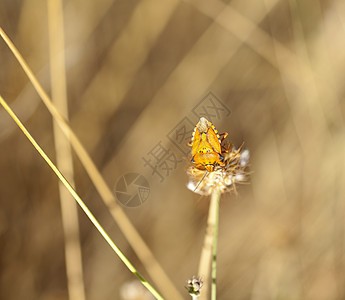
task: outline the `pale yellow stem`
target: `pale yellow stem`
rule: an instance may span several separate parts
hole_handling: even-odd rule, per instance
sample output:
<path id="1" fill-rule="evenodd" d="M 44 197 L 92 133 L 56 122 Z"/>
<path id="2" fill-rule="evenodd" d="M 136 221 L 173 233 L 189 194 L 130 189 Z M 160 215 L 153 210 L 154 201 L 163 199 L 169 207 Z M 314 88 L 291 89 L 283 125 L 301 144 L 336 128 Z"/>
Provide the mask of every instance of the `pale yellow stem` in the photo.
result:
<path id="1" fill-rule="evenodd" d="M 198 274 L 203 279 L 204 285 L 199 297 L 200 300 L 208 299 L 208 296 L 210 284 L 210 278 L 212 255 L 213 245 L 215 225 L 217 220 L 216 215 L 217 208 L 220 195 L 220 191 L 216 190 L 211 194 L 210 206 L 209 210 L 206 233 L 205 234 L 203 246 L 200 259 L 199 266 Z"/>
<path id="2" fill-rule="evenodd" d="M 85 291 L 83 279 L 83 274 L 81 248 L 80 244 L 77 205 L 72 196 L 65 187 L 61 181 L 59 183 L 59 189 L 65 245 L 65 258 L 69 299 L 78 300 L 85 300 Z M 57 109 L 59 110 L 66 120 L 68 120 L 68 108 L 66 84 L 66 79 L 64 47 L 64 33 L 63 12 L 61 0 L 48 0 L 49 39 L 50 49 L 50 63 L 52 99 Z M 74 186 L 74 173 L 71 148 L 67 138 L 60 129 L 56 121 L 53 124 L 57 166 L 60 171 L 65 175 L 66 179 Z"/>

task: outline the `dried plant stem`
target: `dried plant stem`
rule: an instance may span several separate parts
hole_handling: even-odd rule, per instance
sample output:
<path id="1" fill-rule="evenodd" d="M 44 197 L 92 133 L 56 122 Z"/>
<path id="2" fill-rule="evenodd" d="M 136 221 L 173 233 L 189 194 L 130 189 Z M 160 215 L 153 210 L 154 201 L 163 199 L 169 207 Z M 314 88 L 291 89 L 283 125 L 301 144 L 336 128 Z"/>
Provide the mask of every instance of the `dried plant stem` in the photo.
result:
<path id="1" fill-rule="evenodd" d="M 143 264 L 148 273 L 160 289 L 172 298 L 177 300 L 183 298 L 158 262 L 147 245 L 120 206 L 117 204 L 116 199 L 89 155 L 75 134 L 56 108 L 45 91 L 40 84 L 19 52 L 0 26 L 0 35 L 15 56 L 21 66 L 54 119 L 59 125 L 61 129 L 68 138 L 72 146 L 85 169 L 111 214 L 136 254 Z"/>
<path id="2" fill-rule="evenodd" d="M 15 114 L 8 105 L 4 99 L 0 95 L 0 103 L 5 109 L 16 123 L 32 144 L 39 153 L 58 177 L 60 180 L 68 190 L 90 220 L 113 250 L 119 257 L 126 266 L 142 283 L 154 296 L 157 299 L 164 299 L 142 276 L 130 262 L 126 257 L 115 244 L 82 200 L 70 184 L 55 165 L 53 163 L 31 135 Z"/>
<path id="3" fill-rule="evenodd" d="M 69 299 L 81 300 L 85 300 L 85 291 L 83 277 L 82 257 L 79 234 L 79 229 L 77 205 L 72 196 L 60 181 L 59 184 L 59 191 L 61 207 L 62 220 L 64 232 L 65 250 L 65 258 Z M 66 81 L 63 21 L 63 12 L 61 0 L 48 0 L 49 37 L 50 49 L 50 67 L 51 75 L 52 99 L 57 108 L 66 119 L 68 119 L 68 111 Z M 69 182 L 74 186 L 74 174 L 71 147 L 68 141 L 55 120 L 53 123 L 57 167 L 66 177 Z"/>
<path id="4" fill-rule="evenodd" d="M 211 198 L 211 203 L 214 207 L 213 211 L 214 215 L 214 226 L 213 235 L 212 266 L 212 277 L 211 296 L 211 300 L 215 300 L 216 298 L 216 281 L 217 259 L 217 249 L 218 235 L 219 213 L 219 204 L 221 192 L 218 189 L 213 191 Z"/>
<path id="5" fill-rule="evenodd" d="M 211 197 L 209 211 L 207 225 L 206 233 L 204 238 L 204 242 L 199 265 L 199 269 L 198 274 L 203 277 L 203 280 L 205 284 L 202 292 L 199 297 L 201 299 L 207 299 L 208 291 L 209 290 L 208 286 L 210 274 L 211 260 L 212 260 L 212 293 L 215 288 L 216 263 L 215 261 L 217 248 L 214 247 L 217 242 L 218 220 L 219 208 L 220 192 L 217 188 L 212 192 Z M 213 254 L 213 261 L 212 259 Z"/>

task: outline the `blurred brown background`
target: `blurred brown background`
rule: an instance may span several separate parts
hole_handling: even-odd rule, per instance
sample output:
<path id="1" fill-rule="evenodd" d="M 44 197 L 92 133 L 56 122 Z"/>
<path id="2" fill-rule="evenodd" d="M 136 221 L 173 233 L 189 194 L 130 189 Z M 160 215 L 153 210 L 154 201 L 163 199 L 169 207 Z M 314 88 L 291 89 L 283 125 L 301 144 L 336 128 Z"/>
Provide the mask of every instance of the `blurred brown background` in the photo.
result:
<path id="1" fill-rule="evenodd" d="M 196 274 L 206 226 L 209 199 L 193 193 L 186 188 L 188 162 L 166 136 L 185 117 L 197 122 L 192 110 L 211 91 L 232 112 L 213 121 L 220 132 L 228 131 L 231 142 L 238 146 L 244 141 L 251 154 L 251 184 L 238 186 L 238 195 L 228 194 L 222 196 L 219 239 L 218 299 L 345 299 L 344 213 L 345 205 L 344 108 L 345 34 L 345 3 L 341 0 L 254 0 L 248 1 L 108 0 L 90 1 L 72 0 L 64 2 L 65 37 L 67 84 L 71 126 L 83 143 L 112 189 L 122 174 L 133 172 L 143 174 L 150 184 L 150 198 L 139 208 L 123 208 L 185 299 L 190 299 L 184 288 L 187 279 Z M 2 108 L 0 114 L 0 163 L 1 169 L 0 192 L 0 299 L 68 299 L 64 253 L 64 244 L 57 178 Z M 7 32 L 46 90 L 50 93 L 50 84 L 47 1 L 2 0 L 0 4 L 0 26 Z M 0 92 L 53 160 L 55 155 L 51 116 L 6 45 L 0 41 Z M 120 291 L 124 284 L 136 278 L 125 268 L 79 208 L 86 299 L 121 299 Z M 97 193 L 79 161 L 74 154 L 75 179 L 78 192 L 117 244 L 144 276 L 150 279 Z M 142 161 L 160 141 L 182 161 L 162 180 Z"/>

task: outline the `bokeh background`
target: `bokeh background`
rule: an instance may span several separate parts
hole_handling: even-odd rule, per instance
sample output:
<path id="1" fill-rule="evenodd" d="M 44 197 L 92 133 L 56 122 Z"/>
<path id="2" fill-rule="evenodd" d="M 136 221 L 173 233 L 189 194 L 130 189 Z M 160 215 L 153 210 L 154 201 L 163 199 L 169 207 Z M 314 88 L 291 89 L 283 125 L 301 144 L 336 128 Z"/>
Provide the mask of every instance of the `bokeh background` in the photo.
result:
<path id="1" fill-rule="evenodd" d="M 196 1 L 166 0 L 105 0 L 91 1 L 72 0 L 63 2 L 68 105 L 71 125 L 112 189 L 123 174 L 134 172 L 142 174 L 150 183 L 150 197 L 138 208 L 122 207 L 185 300 L 189 298 L 184 287 L 186 280 L 197 274 L 199 259 L 206 227 L 209 198 L 194 194 L 186 188 L 188 160 L 166 136 L 186 117 L 194 123 L 198 120 L 192 110 L 211 91 L 232 113 L 212 120 L 220 132 L 227 131 L 232 144 L 239 146 L 244 142 L 251 155 L 250 163 L 251 175 L 248 184 L 237 186 L 238 193 L 223 194 L 220 205 L 218 299 L 300 299 L 321 300 L 345 298 L 345 175 L 344 136 L 345 4 L 343 0 L 202 0 Z M 0 109 L 0 299 L 68 299 L 63 230 L 57 178 L 3 109 Z M 11 38 L 47 92 L 51 93 L 47 2 L 38 0 L 0 0 L 0 25 Z M 112 251 L 82 212 L 78 208 L 83 269 L 86 299 L 145 299 L 141 295 L 132 297 L 123 291 L 135 278 Z M 0 41 L 0 92 L 48 154 L 55 162 L 55 153 L 52 118 L 7 46 Z M 117 244 L 144 276 L 151 280 L 95 189 L 78 158 L 73 153 L 76 188 L 78 192 Z M 162 179 L 143 162 L 158 143 L 173 153 L 180 162 Z"/>

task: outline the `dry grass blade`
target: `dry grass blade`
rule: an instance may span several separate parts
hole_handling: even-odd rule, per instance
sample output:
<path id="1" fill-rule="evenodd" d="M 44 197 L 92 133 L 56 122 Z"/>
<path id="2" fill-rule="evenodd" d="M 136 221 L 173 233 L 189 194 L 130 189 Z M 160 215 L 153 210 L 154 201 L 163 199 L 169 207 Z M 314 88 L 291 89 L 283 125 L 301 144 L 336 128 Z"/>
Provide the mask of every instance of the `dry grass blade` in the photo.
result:
<path id="1" fill-rule="evenodd" d="M 61 182 L 59 182 L 59 189 L 62 217 L 62 221 L 64 230 L 65 252 L 66 269 L 68 290 L 70 299 L 81 300 L 85 300 L 85 291 L 83 277 L 82 257 L 81 250 L 79 231 L 77 204 L 71 195 Z M 49 0 L 48 5 L 49 35 L 50 41 L 50 63 L 52 94 L 52 98 L 57 108 L 66 119 L 68 119 L 68 109 L 66 83 L 66 75 L 65 66 L 63 20 L 62 4 L 60 0 Z M 74 187 L 74 175 L 71 146 L 56 122 L 54 122 L 54 135 L 56 155 L 57 166 Z"/>
<path id="2" fill-rule="evenodd" d="M 25 127 L 8 105 L 4 99 L 0 95 L 0 103 L 5 109 L 21 130 L 53 171 L 64 185 L 66 188 L 77 202 L 89 219 L 93 224 L 112 249 L 118 256 L 126 266 L 157 299 L 163 299 L 159 293 L 147 282 L 115 244 L 97 220 L 71 185 L 68 181 L 54 164 Z"/>
<path id="3" fill-rule="evenodd" d="M 173 285 L 168 277 L 153 255 L 151 251 L 147 245 L 121 208 L 117 203 L 115 197 L 87 152 L 77 137 L 51 101 L 49 97 L 40 84 L 32 72 L 19 52 L 0 26 L 0 34 L 22 67 L 51 114 L 69 140 L 78 157 L 82 163 L 101 197 L 107 206 L 111 214 L 133 249 L 143 264 L 149 274 L 160 289 L 169 295 L 174 299 L 181 299 L 182 297 Z"/>

